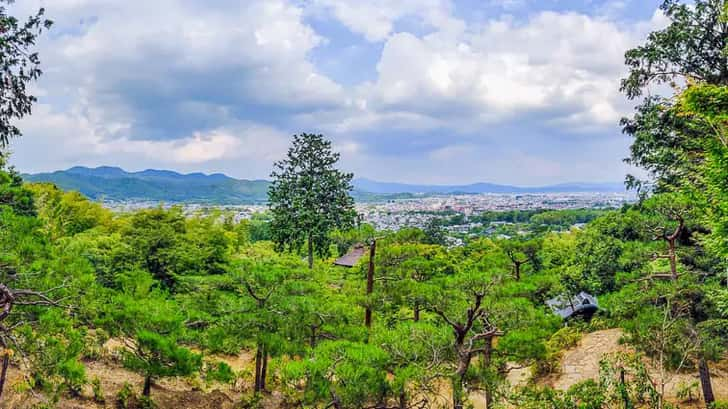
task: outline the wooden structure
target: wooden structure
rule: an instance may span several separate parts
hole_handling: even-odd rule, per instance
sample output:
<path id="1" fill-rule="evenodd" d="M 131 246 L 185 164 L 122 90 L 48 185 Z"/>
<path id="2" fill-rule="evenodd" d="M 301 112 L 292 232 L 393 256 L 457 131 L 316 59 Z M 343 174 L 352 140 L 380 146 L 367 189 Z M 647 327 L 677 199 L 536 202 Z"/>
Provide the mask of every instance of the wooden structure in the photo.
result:
<path id="1" fill-rule="evenodd" d="M 334 261 L 334 265 L 350 268 L 354 267 L 358 262 L 366 253 L 367 249 L 364 244 L 358 243 L 353 246 L 346 254 L 339 258 Z"/>
<path id="2" fill-rule="evenodd" d="M 548 300 L 546 303 L 555 314 L 566 320 L 578 316 L 579 316 L 589 319 L 599 310 L 597 298 L 583 291 L 570 299 L 566 295 Z"/>

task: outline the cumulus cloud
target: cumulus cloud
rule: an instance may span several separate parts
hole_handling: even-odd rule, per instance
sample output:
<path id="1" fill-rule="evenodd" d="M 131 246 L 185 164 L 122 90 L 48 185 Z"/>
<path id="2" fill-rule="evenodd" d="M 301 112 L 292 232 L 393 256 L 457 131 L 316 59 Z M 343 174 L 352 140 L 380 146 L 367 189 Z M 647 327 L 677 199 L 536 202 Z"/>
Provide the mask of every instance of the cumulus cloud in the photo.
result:
<path id="1" fill-rule="evenodd" d="M 261 124 L 242 122 L 228 125 L 205 132 L 197 132 L 186 137 L 167 140 L 148 140 L 121 138 L 108 138 L 91 123 L 86 116 L 77 112 L 64 113 L 54 112 L 49 105 L 42 104 L 37 106 L 33 117 L 23 120 L 21 124 L 26 133 L 33 136 L 16 141 L 12 152 L 14 161 L 24 171 L 39 171 L 66 167 L 70 164 L 97 166 L 113 163 L 126 166 L 131 169 L 168 167 L 195 170 L 200 164 L 220 163 L 226 161 L 245 163 L 248 170 L 254 170 L 249 174 L 237 174 L 241 177 L 265 177 L 271 164 L 285 153 L 289 140 L 288 135 L 281 131 Z"/>
<path id="2" fill-rule="evenodd" d="M 215 0 L 207 2 L 180 0 L 132 1 L 110 0 L 25 0 L 12 6 L 21 15 L 44 5 L 57 24 L 39 43 L 45 74 L 37 88 L 41 103 L 23 126 L 26 136 L 14 146 L 16 163 L 25 171 L 52 170 L 80 163 L 220 171 L 243 177 L 266 177 L 272 163 L 284 154 L 290 134 L 301 131 L 326 132 L 341 152 L 345 167 L 370 178 L 386 168 L 383 178 L 426 182 L 489 179 L 500 182 L 528 182 L 536 177 L 512 164 L 528 159 L 544 175 L 561 181 L 583 176 L 612 180 L 621 178 L 626 141 L 619 136 L 617 120 L 630 110 L 618 90 L 624 51 L 640 42 L 648 31 L 666 23 L 659 13 L 629 23 L 617 20 L 614 6 L 594 4 L 595 13 L 538 9 L 535 2 L 513 1 L 496 13 L 468 19 L 478 4 L 449 0 L 356 1 L 352 0 Z M 319 17 L 319 24 L 339 24 L 351 33 L 355 42 L 368 43 L 377 50 L 370 63 L 377 68 L 371 80 L 351 85 L 324 74 L 314 54 L 338 38 L 327 38 L 311 19 Z M 588 163 L 606 151 L 614 165 L 588 171 Z M 578 150 L 586 156 L 585 165 L 561 162 Z M 491 155 L 491 166 L 502 166 L 496 174 L 483 164 L 482 156 Z M 362 68 L 343 60 L 351 72 Z M 529 14 L 505 14 L 524 8 Z M 561 146 L 561 152 L 548 151 L 548 146 Z M 630 7 L 631 2 L 621 2 L 620 10 Z M 341 58 L 334 49 L 327 58 Z"/>
<path id="3" fill-rule="evenodd" d="M 395 111 L 410 114 L 414 128 L 428 122 L 433 126 L 443 126 L 441 119 L 452 119 L 446 126 L 467 131 L 495 122 L 536 119 L 563 128 L 567 132 L 615 126 L 620 117 L 628 111 L 623 98 L 618 91 L 620 78 L 624 72 L 622 61 L 624 51 L 633 46 L 644 36 L 645 25 L 625 29 L 614 22 L 575 13 L 541 12 L 524 22 L 516 22 L 506 17 L 488 21 L 456 36 L 438 32 L 419 37 L 409 33 L 395 33 L 386 40 L 377 69 L 379 74 L 377 80 L 360 88 L 359 103 L 355 105 L 367 120 L 355 121 L 362 127 L 379 125 L 376 116 L 388 117 Z"/>
<path id="4" fill-rule="evenodd" d="M 351 0 L 312 0 L 313 10 L 322 9 L 329 11 L 342 23 L 352 31 L 363 35 L 368 41 L 377 42 L 387 39 L 393 32 L 398 21 L 408 17 L 415 18 L 428 28 L 440 31 L 458 31 L 464 29 L 465 23 L 454 17 L 452 13 L 454 6 L 450 0 L 401 0 L 397 1 L 383 0 L 371 0 L 367 1 Z"/>

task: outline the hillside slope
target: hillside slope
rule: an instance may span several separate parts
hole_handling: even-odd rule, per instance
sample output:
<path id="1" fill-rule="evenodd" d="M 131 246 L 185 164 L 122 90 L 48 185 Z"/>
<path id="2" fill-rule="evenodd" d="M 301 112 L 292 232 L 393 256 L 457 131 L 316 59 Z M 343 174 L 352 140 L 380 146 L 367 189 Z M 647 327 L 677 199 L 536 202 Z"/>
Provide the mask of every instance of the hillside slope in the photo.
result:
<path id="1" fill-rule="evenodd" d="M 50 182 L 65 190 L 76 190 L 93 200 L 123 201 L 130 200 L 209 203 L 213 204 L 260 203 L 267 199 L 267 192 L 270 182 L 263 180 L 241 180 L 232 178 L 222 174 L 214 174 L 208 175 L 200 173 L 182 174 L 176 172 L 161 170 L 147 170 L 139 172 L 127 172 L 119 168 L 109 167 L 90 168 L 75 167 L 67 170 L 29 175 L 23 175 L 24 179 L 31 182 Z"/>

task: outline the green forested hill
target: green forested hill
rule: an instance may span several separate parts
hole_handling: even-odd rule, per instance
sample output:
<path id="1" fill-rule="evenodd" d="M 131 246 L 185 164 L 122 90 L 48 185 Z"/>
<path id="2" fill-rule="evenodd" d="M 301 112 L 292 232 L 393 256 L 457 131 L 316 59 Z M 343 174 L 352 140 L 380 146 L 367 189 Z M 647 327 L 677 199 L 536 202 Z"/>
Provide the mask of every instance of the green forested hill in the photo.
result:
<path id="1" fill-rule="evenodd" d="M 269 182 L 264 180 L 239 180 L 220 174 L 207 175 L 200 173 L 183 174 L 162 170 L 147 170 L 139 172 L 127 172 L 119 168 L 109 167 L 88 168 L 84 167 L 75 167 L 64 171 L 27 175 L 22 175 L 26 181 L 37 182 L 50 182 L 65 190 L 76 190 L 94 200 L 102 199 L 115 201 L 131 199 L 176 202 L 202 202 L 219 204 L 238 203 L 256 203 L 265 201 Z"/>

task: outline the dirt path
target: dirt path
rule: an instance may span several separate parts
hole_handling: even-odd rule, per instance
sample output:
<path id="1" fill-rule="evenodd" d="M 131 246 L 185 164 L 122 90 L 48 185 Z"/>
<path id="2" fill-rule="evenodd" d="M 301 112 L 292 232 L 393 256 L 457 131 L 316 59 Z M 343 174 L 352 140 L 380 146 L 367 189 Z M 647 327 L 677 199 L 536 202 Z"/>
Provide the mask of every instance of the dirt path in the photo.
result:
<path id="1" fill-rule="evenodd" d="M 627 349 L 619 344 L 619 340 L 623 333 L 621 329 L 610 329 L 586 334 L 580 341 L 576 347 L 565 352 L 561 361 L 561 374 L 553 383 L 553 388 L 561 390 L 567 390 L 570 386 L 587 379 L 598 379 L 599 375 L 599 364 L 604 355 Z"/>
<path id="2" fill-rule="evenodd" d="M 620 345 L 619 341 L 623 334 L 622 329 L 610 329 L 586 334 L 575 348 L 565 351 L 561 361 L 561 372 L 558 376 L 547 381 L 547 383 L 560 390 L 566 390 L 571 386 L 579 382 L 589 379 L 599 379 L 599 363 L 606 354 L 630 350 L 627 346 Z M 724 361 L 711 365 L 712 384 L 717 399 L 722 400 L 728 399 L 728 362 Z M 680 373 L 678 374 L 669 374 L 666 385 L 666 394 L 669 399 L 675 400 L 676 391 L 681 384 L 690 384 L 698 381 L 697 373 Z M 680 403 L 680 408 L 701 407 L 696 401 L 697 406 Z M 657 370 L 652 375 L 653 379 L 657 379 Z"/>

